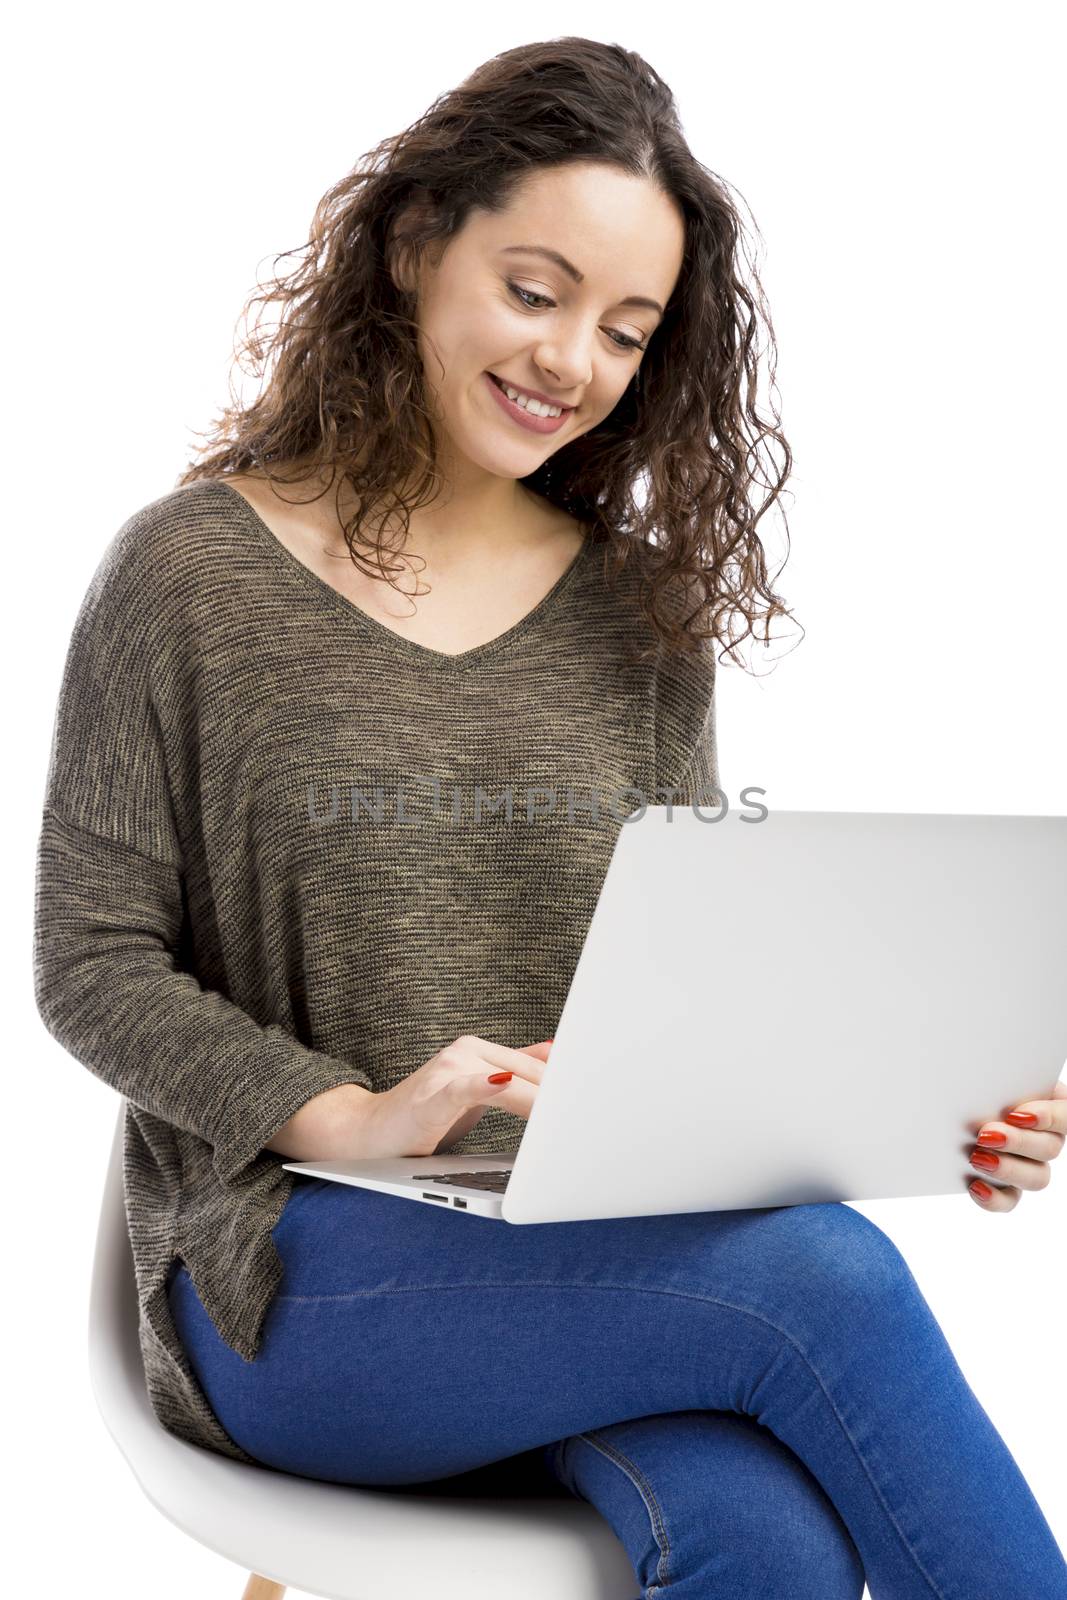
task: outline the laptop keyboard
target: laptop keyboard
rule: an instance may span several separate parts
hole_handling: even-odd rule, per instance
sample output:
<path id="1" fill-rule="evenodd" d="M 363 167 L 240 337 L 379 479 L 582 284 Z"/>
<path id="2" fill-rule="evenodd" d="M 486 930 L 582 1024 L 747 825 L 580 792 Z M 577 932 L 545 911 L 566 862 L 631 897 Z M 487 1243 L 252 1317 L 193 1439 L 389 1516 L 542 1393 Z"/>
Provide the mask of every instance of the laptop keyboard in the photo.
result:
<path id="1" fill-rule="evenodd" d="M 410 1175 L 420 1183 L 437 1183 L 447 1187 L 460 1187 L 481 1189 L 501 1193 L 505 1191 L 510 1174 L 510 1169 L 502 1170 L 482 1170 L 458 1174 L 419 1174 Z"/>

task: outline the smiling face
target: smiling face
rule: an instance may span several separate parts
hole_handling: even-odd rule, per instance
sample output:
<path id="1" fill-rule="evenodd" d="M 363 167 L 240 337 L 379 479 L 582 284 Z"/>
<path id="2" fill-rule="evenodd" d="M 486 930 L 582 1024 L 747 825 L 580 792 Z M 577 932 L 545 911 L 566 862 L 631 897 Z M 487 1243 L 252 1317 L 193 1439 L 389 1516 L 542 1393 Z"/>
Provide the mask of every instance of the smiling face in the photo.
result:
<path id="1" fill-rule="evenodd" d="M 438 441 L 453 460 L 511 480 L 526 476 L 570 439 L 595 427 L 613 410 L 635 374 L 680 273 L 685 243 L 684 221 L 677 204 L 650 181 L 601 164 L 583 163 L 535 170 L 521 185 L 507 210 L 495 214 L 475 209 L 436 265 L 423 261 L 418 286 L 418 339 Z M 566 409 L 559 419 L 538 417 L 510 402 L 490 374 L 525 395 L 534 391 Z"/>

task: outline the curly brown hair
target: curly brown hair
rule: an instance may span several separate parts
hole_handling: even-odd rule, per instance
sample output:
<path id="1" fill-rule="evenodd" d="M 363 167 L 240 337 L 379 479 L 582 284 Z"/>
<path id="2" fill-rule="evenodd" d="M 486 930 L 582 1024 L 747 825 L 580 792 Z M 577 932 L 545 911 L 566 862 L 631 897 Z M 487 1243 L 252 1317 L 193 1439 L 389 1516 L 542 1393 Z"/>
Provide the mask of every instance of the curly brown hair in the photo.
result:
<path id="1" fill-rule="evenodd" d="M 520 483 L 581 522 L 603 550 L 606 578 L 637 562 L 640 610 L 669 651 L 699 649 L 701 640 L 731 640 L 735 615 L 747 626 L 725 651 L 731 655 L 762 616 L 766 643 L 773 616 L 792 616 L 769 587 L 758 522 L 779 498 L 793 463 L 776 411 L 765 421 L 756 408 L 760 316 L 769 333 L 770 393 L 776 392 L 774 331 L 758 277 L 747 287 L 739 268 L 746 233 L 726 182 L 697 161 L 686 143 L 669 86 L 637 52 L 580 37 L 563 37 L 513 48 L 489 59 L 404 131 L 386 139 L 321 197 L 306 245 L 282 254 L 306 256 L 298 266 L 261 286 L 243 308 L 280 302 L 281 314 L 270 339 L 256 328 L 234 352 L 261 379 L 268 359 L 274 370 L 253 404 L 227 407 L 176 484 L 253 470 L 276 484 L 328 473 L 355 493 L 358 509 L 343 531 L 353 562 L 365 572 L 356 546 L 374 551 L 374 575 L 384 578 L 382 537 L 368 531 L 380 512 L 407 520 L 439 478 L 411 296 L 396 287 L 390 268 L 397 247 L 442 252 L 475 207 L 500 212 L 530 170 L 577 162 L 606 164 L 651 181 L 675 200 L 684 218 L 685 250 L 678 280 L 633 382 L 603 422 L 567 442 Z M 758 478 L 758 447 L 771 439 L 783 447 L 784 460 L 768 481 Z M 770 493 L 754 509 L 748 490 L 758 480 Z M 688 613 L 674 601 L 676 592 L 696 599 Z"/>

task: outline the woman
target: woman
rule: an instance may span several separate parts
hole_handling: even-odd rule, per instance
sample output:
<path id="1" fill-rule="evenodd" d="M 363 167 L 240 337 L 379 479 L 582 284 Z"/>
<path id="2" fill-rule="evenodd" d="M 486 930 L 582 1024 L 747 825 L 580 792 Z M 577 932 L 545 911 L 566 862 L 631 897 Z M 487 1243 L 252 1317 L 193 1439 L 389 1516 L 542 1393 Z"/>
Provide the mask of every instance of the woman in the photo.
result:
<path id="1" fill-rule="evenodd" d="M 270 380 L 254 404 L 232 409 L 176 489 L 132 516 L 109 546 L 78 617 L 57 712 L 38 867 L 35 967 L 41 1016 L 63 1045 L 127 1097 L 126 1190 L 150 1396 L 163 1426 L 204 1448 L 306 1476 L 373 1485 L 514 1482 L 589 1499 L 624 1541 L 643 1592 L 852 1596 L 1067 1597 L 1067 1567 L 1017 1465 L 968 1386 L 902 1256 L 859 1211 L 831 1204 L 511 1228 L 285 1172 L 282 1160 L 496 1150 L 520 1140 L 621 820 L 635 804 L 718 798 L 713 649 L 731 612 L 751 624 L 785 612 L 769 588 L 756 524 L 789 473 L 789 446 L 754 408 L 756 305 L 739 272 L 740 222 L 726 187 L 688 152 L 667 86 L 642 59 L 615 46 L 565 38 L 497 56 L 323 198 L 304 265 L 274 285 L 283 305 Z M 998 1186 L 971 1190 L 991 1210 L 1044 1186 L 1067 1127 L 1061 1097 L 986 1124 L 976 1162 L 998 1161 Z M 782 444 L 786 463 L 758 513 L 749 502 L 753 442 Z"/>

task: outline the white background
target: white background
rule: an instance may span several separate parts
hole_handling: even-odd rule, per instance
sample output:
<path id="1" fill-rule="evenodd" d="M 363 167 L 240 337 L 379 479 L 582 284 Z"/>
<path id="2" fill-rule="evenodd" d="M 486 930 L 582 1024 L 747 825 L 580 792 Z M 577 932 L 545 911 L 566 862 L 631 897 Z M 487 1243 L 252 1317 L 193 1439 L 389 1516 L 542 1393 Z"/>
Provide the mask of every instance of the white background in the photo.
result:
<path id="1" fill-rule="evenodd" d="M 34 853 L 56 695 L 74 616 L 105 545 L 132 511 L 172 488 L 194 438 L 224 404 L 235 319 L 275 252 L 301 244 L 317 197 L 377 141 L 406 125 L 489 54 L 537 38 L 579 33 L 639 50 L 672 85 L 695 154 L 742 193 L 763 235 L 759 265 L 775 324 L 782 424 L 797 457 L 787 505 L 792 552 L 775 585 L 807 631 L 798 646 L 719 677 L 719 752 L 725 790 L 762 784 L 770 806 L 1065 814 L 1064 647 L 1062 134 L 1056 7 L 1040 6 L 705 4 L 394 8 L 189 3 L 179 8 L 65 5 L 17 15 L 4 99 L 6 223 L 7 669 L 16 758 L 5 792 L 10 865 L 5 1356 L 5 1432 L 22 1494 L 5 1568 L 14 1592 L 187 1595 L 238 1597 L 243 1573 L 176 1530 L 148 1503 L 97 1415 L 86 1368 L 86 1317 L 99 1194 L 118 1101 L 46 1034 L 33 1003 L 30 959 Z M 1067 1549 L 1062 1283 L 1067 1157 L 1048 1188 L 1003 1217 L 985 1214 L 967 1195 L 862 1205 L 905 1254 L 973 1388 L 1017 1459 L 1063 1547 Z M 773 575 L 785 544 L 767 517 Z"/>

